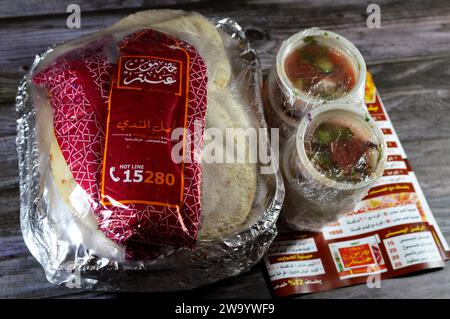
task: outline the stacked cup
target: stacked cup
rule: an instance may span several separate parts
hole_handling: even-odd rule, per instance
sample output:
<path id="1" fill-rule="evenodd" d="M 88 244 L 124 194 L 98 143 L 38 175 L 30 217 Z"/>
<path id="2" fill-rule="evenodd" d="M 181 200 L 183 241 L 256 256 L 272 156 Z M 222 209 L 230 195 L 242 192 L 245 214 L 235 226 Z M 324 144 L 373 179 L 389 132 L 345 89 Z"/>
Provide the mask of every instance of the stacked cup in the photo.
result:
<path id="1" fill-rule="evenodd" d="M 282 215 L 287 223 L 294 228 L 304 230 L 319 230 L 325 225 L 336 220 L 343 214 L 351 211 L 378 179 L 382 176 L 387 157 L 386 144 L 382 133 L 368 113 L 364 99 L 366 72 L 365 62 L 359 50 L 348 40 L 333 32 L 312 28 L 293 35 L 283 43 L 277 55 L 276 62 L 270 73 L 265 91 L 266 115 L 269 125 L 280 129 L 282 147 L 280 165 L 286 188 L 286 196 Z"/>

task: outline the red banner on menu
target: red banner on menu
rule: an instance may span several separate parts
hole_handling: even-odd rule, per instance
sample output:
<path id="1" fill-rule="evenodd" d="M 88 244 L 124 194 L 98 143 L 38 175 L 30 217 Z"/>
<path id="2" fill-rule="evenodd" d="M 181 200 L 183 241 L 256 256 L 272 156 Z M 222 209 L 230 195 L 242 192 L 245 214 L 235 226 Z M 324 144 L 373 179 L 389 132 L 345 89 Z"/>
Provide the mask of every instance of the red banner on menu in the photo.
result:
<path id="1" fill-rule="evenodd" d="M 265 256 L 265 262 L 274 293 L 278 297 L 322 291 L 367 282 L 377 276 L 382 280 L 420 270 L 445 267 L 445 260 L 450 259 L 450 249 L 433 216 L 414 173 L 411 169 L 403 149 L 374 85 L 371 74 L 368 73 L 366 85 L 366 102 L 369 112 L 376 121 L 385 136 L 388 146 L 388 160 L 384 174 L 353 211 L 344 216 L 336 222 L 323 228 L 321 233 L 290 231 L 280 233 Z"/>

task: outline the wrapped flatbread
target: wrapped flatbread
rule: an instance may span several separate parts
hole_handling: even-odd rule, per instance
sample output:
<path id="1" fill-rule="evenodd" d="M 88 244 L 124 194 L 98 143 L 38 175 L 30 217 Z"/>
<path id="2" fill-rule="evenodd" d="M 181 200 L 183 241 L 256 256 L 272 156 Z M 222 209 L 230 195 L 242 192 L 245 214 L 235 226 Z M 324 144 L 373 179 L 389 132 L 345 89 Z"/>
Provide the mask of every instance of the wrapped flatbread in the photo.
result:
<path id="1" fill-rule="evenodd" d="M 259 159 L 252 156 L 258 147 L 242 138 L 240 131 L 254 130 L 259 142 L 268 145 L 267 134 L 260 135 L 259 128 L 265 128 L 259 95 L 260 79 L 257 58 L 235 22 L 226 19 L 214 24 L 200 14 L 174 10 L 149 10 L 131 15 L 103 31 L 57 46 L 33 67 L 29 84 L 35 118 L 37 157 L 34 161 L 39 183 L 33 183 L 34 177 L 24 177 L 21 187 L 29 192 L 39 191 L 39 204 L 22 215 L 25 242 L 44 267 L 49 281 L 60 284 L 71 279 L 73 266 L 82 272 L 82 287 L 92 288 L 154 291 L 190 288 L 237 274 L 258 261 L 275 235 L 275 225 L 283 194 L 278 173 L 261 175 Z M 233 150 L 245 155 L 245 161 L 228 162 L 229 148 L 226 139 L 229 129 L 238 129 L 232 136 Z M 127 276 L 141 276 L 137 269 L 148 271 L 145 276 L 133 279 Z M 174 160 L 175 149 L 179 149 L 180 161 Z M 44 222 L 35 223 L 37 213 Z M 176 132 L 181 127 L 178 139 Z"/>

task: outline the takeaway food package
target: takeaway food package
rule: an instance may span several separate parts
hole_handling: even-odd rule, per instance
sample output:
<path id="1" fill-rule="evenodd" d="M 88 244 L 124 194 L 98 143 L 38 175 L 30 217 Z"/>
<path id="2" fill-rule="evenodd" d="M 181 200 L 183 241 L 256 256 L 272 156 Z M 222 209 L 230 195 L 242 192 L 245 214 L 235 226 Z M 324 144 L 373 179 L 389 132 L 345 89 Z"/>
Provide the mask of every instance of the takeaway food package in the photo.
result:
<path id="1" fill-rule="evenodd" d="M 154 291 L 192 288 L 241 273 L 259 261 L 276 234 L 275 224 L 282 204 L 284 191 L 280 174 L 276 172 L 261 174 L 261 168 L 271 161 L 246 160 L 235 162 L 226 150 L 226 128 L 253 129 L 260 144 L 270 149 L 259 90 L 261 86 L 261 73 L 257 56 L 238 24 L 229 19 L 208 20 L 200 14 L 169 10 L 141 11 L 98 33 L 57 46 L 37 58 L 32 71 L 20 87 L 18 141 L 21 158 L 22 230 L 28 247 L 44 268 L 49 281 L 58 284 L 77 282 L 82 288 Z M 241 143 L 238 150 L 245 155 L 251 152 L 252 145 Z"/>
<path id="2" fill-rule="evenodd" d="M 16 102 L 21 203 L 21 227 L 26 244 L 44 269 L 50 283 L 90 289 L 133 291 L 167 291 L 194 288 L 245 272 L 262 259 L 267 250 L 266 263 L 276 294 L 283 295 L 305 291 L 289 284 L 302 282 L 296 271 L 315 269 L 318 276 L 329 266 L 319 267 L 316 258 L 310 268 L 293 263 L 290 245 L 279 245 L 286 241 L 301 246 L 306 234 L 315 234 L 355 209 L 382 181 L 392 155 L 386 135 L 367 108 L 364 100 L 367 73 L 363 56 L 350 41 L 333 32 L 312 28 L 295 34 L 282 44 L 267 81 L 263 84 L 258 56 L 239 25 L 229 18 L 209 19 L 197 13 L 174 10 L 150 10 L 136 13 L 99 32 L 58 45 L 37 56 L 31 70 L 20 84 Z M 371 242 L 374 260 L 388 260 L 379 246 Z M 348 245 L 332 242 L 341 257 Z M 353 271 L 340 256 L 342 272 Z M 323 280 L 329 288 L 329 277 L 315 277 L 309 281 Z M 429 266 L 442 265 L 433 259 Z M 277 220 L 281 233 L 277 239 Z M 322 241 L 315 244 L 323 251 Z"/>

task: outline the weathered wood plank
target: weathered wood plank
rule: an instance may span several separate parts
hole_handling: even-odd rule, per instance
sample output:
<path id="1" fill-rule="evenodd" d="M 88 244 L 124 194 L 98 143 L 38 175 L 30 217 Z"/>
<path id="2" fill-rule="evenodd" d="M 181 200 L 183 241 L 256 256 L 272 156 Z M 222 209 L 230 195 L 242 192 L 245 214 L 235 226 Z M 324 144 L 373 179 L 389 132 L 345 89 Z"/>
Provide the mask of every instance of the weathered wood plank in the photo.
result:
<path id="1" fill-rule="evenodd" d="M 383 98 L 391 97 L 395 100 L 395 95 L 406 95 L 409 93 L 416 94 L 419 92 L 424 92 L 438 90 L 446 90 L 449 86 L 447 80 L 450 79 L 450 68 L 447 67 L 450 62 L 449 57 L 433 57 L 431 58 L 418 60 L 377 64 L 369 64 L 369 70 L 373 75 L 375 83 Z"/>
<path id="2" fill-rule="evenodd" d="M 5 0 L 0 2 L 0 18 L 14 18 L 27 16 L 48 15 L 66 14 L 66 9 L 69 4 L 75 3 L 79 5 L 82 12 L 86 12 L 125 9 L 137 9 L 145 7 L 150 7 L 155 8 L 194 4 L 203 1 L 199 0 L 153 0 L 149 1 L 141 0 L 129 0 L 125 1 L 121 0 L 111 0 L 95 1 L 83 0 L 79 1 L 65 0 L 49 0 L 45 1 L 37 0 L 21 0 L 11 1 Z"/>
<path id="3" fill-rule="evenodd" d="M 15 113 L 14 98 L 16 93 L 13 93 L 13 91 L 9 91 L 10 100 L 6 103 L 0 103 L 0 137 L 4 136 L 15 135 L 16 129 L 16 118 Z M 1 79 L 0 84 L 1 86 Z"/>
<path id="4" fill-rule="evenodd" d="M 282 41 L 291 34 L 306 27 L 317 26 L 338 31 L 352 40 L 362 51 L 368 62 L 375 63 L 448 55 L 450 48 L 450 3 L 443 3 L 427 9 L 415 6 L 404 6 L 400 9 L 396 7 L 382 11 L 383 28 L 374 30 L 366 27 L 365 7 L 348 11 L 327 11 L 303 8 L 295 3 L 288 3 L 283 5 L 267 4 L 256 6 L 250 5 L 225 7 L 219 13 L 214 6 L 201 6 L 197 10 L 209 16 L 231 16 L 247 30 L 259 52 L 265 69 L 272 64 L 274 55 Z M 0 51 L 0 68 L 15 71 L 31 64 L 34 54 L 41 52 L 50 45 L 99 30 L 125 16 L 134 10 L 122 10 L 110 12 L 94 12 L 83 15 L 81 29 L 77 30 L 65 29 L 65 15 L 40 18 L 12 19 L 0 20 L 0 40 L 2 44 Z"/>
<path id="5" fill-rule="evenodd" d="M 433 91 L 425 90 L 419 90 L 414 93 L 405 91 L 401 96 L 398 92 L 384 94 L 382 98 L 384 102 L 388 105 L 390 115 L 392 119 L 394 126 L 399 133 L 400 138 L 404 143 L 421 141 L 424 144 L 431 139 L 450 137 L 450 127 L 447 123 L 449 115 L 450 103 L 450 96 L 448 90 L 438 90 Z"/>
<path id="6" fill-rule="evenodd" d="M 437 197 L 433 199 L 429 199 L 428 202 L 438 223 L 441 230 L 448 242 L 450 243 L 450 208 L 449 210 L 450 204 L 450 196 L 446 195 L 442 197 Z"/>
<path id="7" fill-rule="evenodd" d="M 444 139 L 429 140 L 423 141 L 418 141 L 403 143 L 405 150 L 409 154 L 409 159 L 427 198 L 432 199 L 440 197 L 448 197 L 450 193 L 450 186 L 448 182 L 450 177 L 450 169 L 448 165 L 448 161 L 450 153 L 450 138 L 446 138 Z"/>
<path id="8" fill-rule="evenodd" d="M 19 223 L 19 192 L 17 187 L 14 188 L 2 190 L 0 194 L 0 226 L 0 241 L 5 240 L 10 241 L 10 237 L 14 237 L 14 241 L 17 247 L 22 245 L 23 241 L 21 237 Z M 6 255 L 12 255 L 17 252 L 7 250 L 5 251 L 2 243 L 0 251 L 0 258 Z"/>
<path id="9" fill-rule="evenodd" d="M 39 266 L 34 258 L 28 253 L 23 253 L 23 255 L 18 254 L 10 258 L 0 258 L 0 264 L 2 268 L 2 274 L 8 274 L 0 277 L 0 295 L 4 298 L 12 298 L 16 297 L 27 298 L 38 298 L 53 297 L 67 293 L 68 288 L 56 286 L 52 286 L 46 281 L 43 270 Z"/>
<path id="10" fill-rule="evenodd" d="M 366 6 L 374 1 L 367 0 L 348 0 L 339 2 L 334 0 L 237 0 L 225 2 L 209 0 L 131 0 L 124 1 L 120 0 L 105 0 L 99 1 L 79 0 L 75 2 L 80 6 L 82 13 L 119 10 L 138 10 L 154 8 L 179 8 L 195 10 L 204 9 L 208 9 L 218 11 L 223 11 L 224 9 L 243 10 L 247 7 L 257 8 L 268 7 L 278 10 L 288 7 L 294 7 L 303 10 L 312 10 L 324 12 L 335 12 L 357 10 L 365 14 Z M 67 6 L 75 1 L 69 0 L 3 0 L 0 4 L 0 18 L 14 18 L 32 16 L 65 15 Z M 436 0 L 425 1 L 409 0 L 408 7 L 422 11 L 442 6 L 442 1 Z M 382 12 L 389 10 L 405 10 L 405 2 L 401 0 L 378 0 L 377 3 L 381 8 Z M 427 14 L 431 17 L 431 12 Z"/>
<path id="11" fill-rule="evenodd" d="M 381 281 L 381 288 L 369 288 L 364 284 L 357 286 L 341 288 L 336 290 L 301 296 L 301 298 L 308 299 L 331 298 L 329 299 L 337 298 L 339 299 L 344 298 L 348 299 L 369 298 L 397 299 L 408 298 L 424 299 L 441 298 L 450 298 L 450 291 L 442 287 L 447 287 L 450 283 L 450 268 L 447 267 L 441 270 L 434 271 L 397 278 L 393 278 Z"/>
<path id="12" fill-rule="evenodd" d="M 18 185 L 19 178 L 18 175 L 18 166 L 15 140 L 15 136 L 8 136 L 6 137 L 0 137 L 0 156 L 1 160 L 0 165 L 0 190 L 7 189 Z"/>
<path id="13" fill-rule="evenodd" d="M 3 107 L 2 103 L 9 103 L 15 99 L 15 91 L 16 91 L 22 76 L 24 72 L 19 70 L 9 71 L 4 71 L 0 70 L 0 107 Z M 0 112 L 2 115 L 7 112 Z"/>

